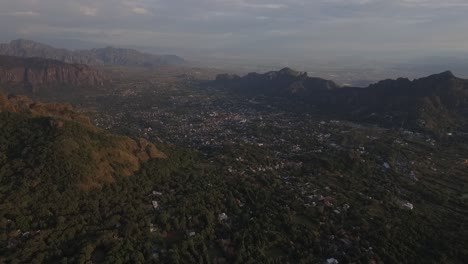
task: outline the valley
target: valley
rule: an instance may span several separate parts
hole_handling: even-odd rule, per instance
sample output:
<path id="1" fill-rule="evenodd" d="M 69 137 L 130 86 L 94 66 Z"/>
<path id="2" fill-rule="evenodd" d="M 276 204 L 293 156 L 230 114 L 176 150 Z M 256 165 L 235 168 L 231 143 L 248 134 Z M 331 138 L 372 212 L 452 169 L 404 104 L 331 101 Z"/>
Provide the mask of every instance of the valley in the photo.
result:
<path id="1" fill-rule="evenodd" d="M 258 264 L 468 264 L 468 45 L 468 0 L 307 0 L 205 0 L 201 1 L 137 0 L 0 0 L 0 264 L 147 264 Z"/>
<path id="2" fill-rule="evenodd" d="M 212 81 L 219 72 L 194 68 L 157 70 L 131 70 L 106 68 L 110 83 L 96 90 L 76 89 L 69 93 L 52 92 L 33 94 L 38 100 L 71 102 L 80 114 L 89 116 L 91 123 L 105 131 L 151 142 L 166 155 L 166 159 L 148 159 L 132 176 L 116 175 L 97 189 L 84 192 L 66 180 L 57 185 L 52 178 L 41 184 L 26 178 L 18 178 L 14 184 L 22 191 L 13 195 L 7 187 L 3 187 L 1 195 L 8 202 L 2 205 L 1 227 L 5 248 L 1 252 L 1 260 L 19 259 L 29 262 L 61 262 L 126 263 L 130 262 L 199 263 L 461 263 L 468 255 L 467 233 L 465 224 L 468 213 L 467 182 L 468 137 L 464 120 L 440 130 L 404 123 L 387 122 L 390 112 L 378 112 L 372 116 L 350 115 L 292 97 L 250 93 L 246 94 L 231 90 Z M 14 176 L 2 166 L 2 182 Z M 3 160 L 10 161 L 16 157 L 8 153 Z M 39 173 L 35 177 L 49 179 L 47 175 Z M 75 141 L 72 132 L 65 135 Z M 59 196 L 63 202 L 55 203 Z"/>

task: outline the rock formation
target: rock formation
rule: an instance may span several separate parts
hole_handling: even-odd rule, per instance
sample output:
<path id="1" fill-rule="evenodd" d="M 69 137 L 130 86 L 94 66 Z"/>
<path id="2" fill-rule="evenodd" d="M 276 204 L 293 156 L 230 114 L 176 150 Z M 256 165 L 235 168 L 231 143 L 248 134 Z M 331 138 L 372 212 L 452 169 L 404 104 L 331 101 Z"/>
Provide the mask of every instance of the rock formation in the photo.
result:
<path id="1" fill-rule="evenodd" d="M 7 89 L 19 89 L 29 92 L 36 92 L 41 89 L 47 89 L 59 87 L 65 88 L 70 87 L 94 87 L 104 85 L 105 79 L 100 72 L 86 65 L 76 64 L 69 64 L 54 60 L 35 58 L 24 58 L 5 56 L 0 56 L 0 85 Z"/>

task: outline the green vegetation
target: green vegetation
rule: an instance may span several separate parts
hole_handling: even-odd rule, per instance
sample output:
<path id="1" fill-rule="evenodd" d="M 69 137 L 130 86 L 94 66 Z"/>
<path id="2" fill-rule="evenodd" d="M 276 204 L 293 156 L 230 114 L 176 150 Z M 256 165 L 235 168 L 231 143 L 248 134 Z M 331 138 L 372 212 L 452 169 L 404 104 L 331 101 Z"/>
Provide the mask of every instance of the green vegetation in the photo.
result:
<path id="1" fill-rule="evenodd" d="M 75 99 L 86 107 L 97 109 L 94 121 L 103 127 L 170 144 L 161 144 L 160 151 L 146 141 L 136 141 L 97 129 L 66 108 L 28 107 L 21 112 L 4 97 L 0 99 L 0 120 L 0 225 L 0 263 L 193 263 L 322 263 L 333 257 L 343 263 L 464 263 L 468 257 L 467 202 L 468 141 L 465 133 L 435 137 L 402 129 L 391 129 L 349 122 L 314 112 L 313 106 L 304 114 L 304 106 L 280 100 L 280 104 L 229 96 L 206 88 L 193 93 L 189 88 L 174 86 L 155 89 L 142 82 L 137 89 L 127 89 L 131 82 L 109 95 Z"/>
<path id="2" fill-rule="evenodd" d="M 437 263 L 444 262 L 461 263 L 467 256 L 466 230 L 460 224 L 466 216 L 466 207 L 455 196 L 458 191 L 439 191 L 429 184 L 416 185 L 400 177 L 397 170 L 383 171 L 378 156 L 381 151 L 392 164 L 398 163 L 398 159 L 419 149 L 389 148 L 387 142 L 371 150 L 375 158 L 370 157 L 364 166 L 359 160 L 364 157 L 356 152 L 341 151 L 295 157 L 304 166 L 291 168 L 287 177 L 273 173 L 233 176 L 224 169 L 230 166 L 235 167 L 234 157 L 241 155 L 251 164 L 268 165 L 273 161 L 266 159 L 271 153 L 245 146 L 229 149 L 210 162 L 196 153 L 167 146 L 161 149 L 171 157 L 166 160 L 153 160 L 145 163 L 137 173 L 130 177 L 115 175 L 113 184 L 104 184 L 101 190 L 82 191 L 75 183 L 92 170 L 90 150 L 105 148 L 113 144 L 113 138 L 105 134 L 95 134 L 77 123 L 65 121 L 63 127 L 50 127 L 50 118 L 32 118 L 28 115 L 12 113 L 0 113 L 0 123 L 4 124 L 0 130 L 0 198 L 3 202 L 0 208 L 1 262 L 56 263 L 84 263 L 91 260 L 95 263 L 142 263 L 146 262 L 193 263 L 233 262 L 238 263 L 319 263 L 332 256 L 344 262 L 366 263 L 371 260 L 388 263 L 411 262 Z M 413 211 L 401 209 L 398 196 L 412 201 L 418 207 Z M 343 143 L 360 144 L 366 140 L 358 134 L 341 138 Z M 158 208 L 152 208 L 152 201 L 158 201 Z M 392 140 L 390 133 L 381 141 Z M 86 143 L 78 148 L 73 145 Z"/>

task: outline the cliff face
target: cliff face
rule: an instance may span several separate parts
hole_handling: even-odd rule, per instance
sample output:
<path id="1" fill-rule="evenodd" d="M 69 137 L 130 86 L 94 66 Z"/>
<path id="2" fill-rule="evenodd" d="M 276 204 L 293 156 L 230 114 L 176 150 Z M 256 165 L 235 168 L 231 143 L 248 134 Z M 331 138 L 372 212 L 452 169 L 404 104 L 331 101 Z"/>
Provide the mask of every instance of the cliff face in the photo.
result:
<path id="1" fill-rule="evenodd" d="M 106 79 L 96 70 L 85 65 L 75 64 L 69 64 L 57 61 L 35 58 L 23 58 L 4 56 L 0 56 L 0 84 L 6 87 L 23 88 L 27 91 L 32 92 L 36 92 L 42 88 L 58 86 L 89 87 L 102 86 Z"/>

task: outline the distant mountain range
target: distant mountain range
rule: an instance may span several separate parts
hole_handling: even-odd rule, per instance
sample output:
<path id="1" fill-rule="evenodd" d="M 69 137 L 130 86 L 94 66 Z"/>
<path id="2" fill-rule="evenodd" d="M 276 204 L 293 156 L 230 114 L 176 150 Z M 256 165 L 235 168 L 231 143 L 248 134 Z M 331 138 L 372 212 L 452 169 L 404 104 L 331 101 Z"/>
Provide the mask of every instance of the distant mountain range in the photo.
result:
<path id="1" fill-rule="evenodd" d="M 305 74 L 286 68 L 279 71 L 268 72 L 264 74 L 252 73 L 242 76 L 224 74 L 216 76 L 215 85 L 228 89 L 234 92 L 250 96 L 260 96 L 288 98 L 317 106 L 321 109 L 359 119 L 379 119 L 394 125 L 405 123 L 409 125 L 435 130 L 444 131 L 467 121 L 465 117 L 468 112 L 468 80 L 457 78 L 449 71 L 414 80 L 403 78 L 395 80 L 384 80 L 364 88 L 348 87 L 341 87 L 331 81 L 318 78 L 309 77 Z"/>
<path id="2" fill-rule="evenodd" d="M 468 124 L 468 80 L 458 78 L 449 71 L 414 80 L 404 78 L 380 81 L 365 88 L 347 87 L 341 87 L 332 81 L 308 76 L 307 73 L 295 71 L 289 68 L 285 68 L 279 71 L 273 71 L 262 74 L 256 73 L 250 73 L 242 77 L 237 75 L 222 74 L 217 76 L 213 84 L 236 93 L 248 96 L 260 96 L 295 100 L 328 112 L 355 119 L 364 120 L 375 120 L 391 124 L 392 126 L 401 125 L 416 127 L 442 132 L 447 131 L 454 127 Z M 103 86 L 106 82 L 106 78 L 97 70 L 82 64 L 71 64 L 56 60 L 37 58 L 24 58 L 8 56 L 0 56 L 0 88 L 9 92 L 20 93 L 34 93 L 44 90 L 57 91 L 66 89 L 70 87 L 94 87 Z M 121 63 L 114 58 L 116 64 Z M 37 45 L 32 41 L 31 45 Z M 40 50 L 33 48 L 29 50 Z"/>
<path id="3" fill-rule="evenodd" d="M 86 65 L 80 64 L 70 64 L 55 60 L 36 58 L 24 58 L 8 56 L 0 56 L 0 85 L 5 90 L 9 92 L 20 93 L 34 93 L 43 90 L 50 90 L 55 88 L 64 89 L 71 87 L 96 87 L 103 86 L 107 79 L 98 71 Z"/>
<path id="4" fill-rule="evenodd" d="M 109 65 L 135 67 L 156 67 L 170 65 L 180 65 L 186 63 L 185 60 L 175 55 L 156 55 L 142 52 L 132 49 L 116 48 L 112 47 L 84 50 L 77 50 L 73 51 L 65 49 L 61 49 L 29 40 L 19 39 L 4 44 L 0 44 L 0 55 L 15 56 L 26 58 L 36 57 L 48 59 L 52 59 L 68 63 L 74 63 L 92 65 L 94 66 Z"/>

